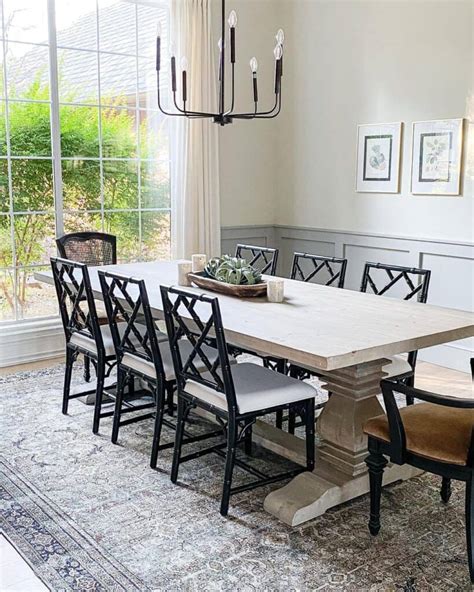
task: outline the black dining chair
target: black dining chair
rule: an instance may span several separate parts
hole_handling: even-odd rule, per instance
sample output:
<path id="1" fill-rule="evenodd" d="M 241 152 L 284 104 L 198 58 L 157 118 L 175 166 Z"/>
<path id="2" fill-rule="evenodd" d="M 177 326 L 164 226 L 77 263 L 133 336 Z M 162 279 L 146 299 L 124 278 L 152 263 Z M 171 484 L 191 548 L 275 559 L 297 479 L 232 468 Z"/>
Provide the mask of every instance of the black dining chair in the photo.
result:
<path id="1" fill-rule="evenodd" d="M 212 452 L 225 456 L 226 462 L 220 512 L 224 517 L 228 512 L 230 495 L 289 478 L 305 470 L 314 470 L 314 401 L 315 391 L 310 385 L 252 363 L 230 364 L 218 298 L 162 286 L 161 291 L 166 322 L 178 384 L 178 409 L 176 439 L 171 476 L 172 483 L 176 483 L 180 464 Z M 305 419 L 306 433 L 306 467 L 301 467 L 273 476 L 268 476 L 246 463 L 236 458 L 236 448 L 240 442 L 244 442 L 247 453 L 251 452 L 250 428 L 257 418 L 281 409 L 287 409 L 289 404 L 298 401 Z M 182 439 L 187 416 L 193 407 L 198 407 L 212 414 L 226 424 L 226 441 L 182 456 Z M 232 488 L 233 469 L 235 464 L 258 478 L 254 481 Z M 211 336 L 216 341 L 218 354 L 214 360 L 210 359 L 204 348 L 205 341 Z M 205 373 L 198 371 L 198 364 L 205 365 Z M 185 343 L 191 344 L 190 349 L 184 347 Z"/>
<path id="2" fill-rule="evenodd" d="M 430 270 L 377 263 L 367 262 L 364 268 L 360 291 L 377 295 L 400 298 L 404 300 L 415 300 L 421 303 L 427 302 L 431 274 Z M 393 378 L 402 382 L 409 386 L 414 386 L 416 365 L 418 352 L 414 351 L 409 353 L 407 357 L 400 355 L 390 357 L 391 363 L 383 368 L 388 378 Z M 408 397 L 407 404 L 411 405 L 414 401 Z"/>
<path id="3" fill-rule="evenodd" d="M 88 269 L 85 264 L 58 258 L 51 258 L 51 265 L 66 342 L 66 362 L 62 408 L 63 414 L 67 414 L 69 400 L 95 392 L 93 428 L 93 433 L 98 433 L 101 418 L 111 416 L 112 412 L 102 412 L 102 404 L 105 380 L 109 375 L 115 364 L 115 353 L 110 328 L 99 324 L 94 297 L 92 291 Z M 92 360 L 96 369 L 97 379 L 95 390 L 83 391 L 77 394 L 70 394 L 70 389 L 73 366 L 79 354 L 83 355 Z"/>
<path id="4" fill-rule="evenodd" d="M 117 263 L 117 245 L 116 236 L 106 233 L 91 231 L 85 232 L 76 232 L 66 234 L 56 239 L 57 249 L 60 257 L 66 259 L 82 263 L 91 266 L 114 265 Z M 84 378 L 86 382 L 90 382 L 90 359 L 88 355 L 84 355 Z M 96 308 L 99 321 L 99 324 L 107 324 L 107 319 L 106 314 L 96 302 Z"/>
<path id="5" fill-rule="evenodd" d="M 347 265 L 347 259 L 343 258 L 323 256 L 300 252 L 295 252 L 292 263 L 290 279 L 306 282 L 316 282 L 322 285 L 343 288 L 345 280 Z M 318 370 L 310 367 L 293 364 L 289 364 L 287 368 L 288 374 L 293 377 L 303 380 L 313 377 L 320 377 Z M 295 434 L 295 428 L 299 426 L 296 419 L 296 414 L 290 409 L 287 419 L 283 416 L 282 411 L 278 413 L 276 419 L 276 426 L 281 429 L 285 420 L 288 419 L 288 433 Z M 324 407 L 325 402 L 321 402 L 316 405 L 316 411 Z"/>
<path id="6" fill-rule="evenodd" d="M 235 253 L 235 257 L 244 259 L 253 267 L 263 274 L 275 276 L 276 275 L 279 250 L 275 248 L 257 246 L 242 244 L 237 244 Z"/>
<path id="7" fill-rule="evenodd" d="M 466 482 L 465 507 L 465 520 L 468 562 L 471 581 L 474 584 L 474 399 L 446 396 L 413 388 L 395 380 L 382 380 L 381 386 L 386 410 L 386 414 L 371 419 L 364 425 L 364 431 L 368 437 L 369 456 L 365 460 L 369 471 L 370 489 L 370 510 L 369 531 L 375 537 L 380 531 L 380 505 L 382 489 L 383 473 L 388 461 L 398 465 L 407 464 L 442 477 L 441 498 L 444 503 L 448 503 L 451 495 L 451 478 Z M 411 399 L 419 399 L 423 402 L 399 410 L 394 393 L 399 393 Z"/>
<path id="8" fill-rule="evenodd" d="M 167 405 L 169 414 L 173 415 L 173 397 L 176 386 L 176 381 L 170 348 L 166 334 L 157 331 L 151 310 L 144 280 L 104 271 L 98 271 L 100 282 L 113 340 L 117 362 L 117 388 L 111 442 L 117 444 L 120 427 L 148 419 L 154 416 L 154 430 L 150 466 L 156 468 L 159 451 L 172 447 L 174 442 L 160 443 L 163 424 L 175 430 L 175 425 L 165 418 L 165 409 Z M 153 399 L 151 403 L 144 402 L 136 405 L 124 399 L 124 392 L 126 385 L 133 385 L 136 377 L 148 384 Z M 216 436 L 223 432 L 220 430 L 195 437 L 189 436 L 186 441 L 193 442 Z M 203 349 L 210 360 L 215 360 L 218 352 L 204 344 Z M 183 351 L 190 351 L 191 345 L 187 342 L 182 344 Z M 203 366 L 196 363 L 197 369 L 204 370 Z"/>

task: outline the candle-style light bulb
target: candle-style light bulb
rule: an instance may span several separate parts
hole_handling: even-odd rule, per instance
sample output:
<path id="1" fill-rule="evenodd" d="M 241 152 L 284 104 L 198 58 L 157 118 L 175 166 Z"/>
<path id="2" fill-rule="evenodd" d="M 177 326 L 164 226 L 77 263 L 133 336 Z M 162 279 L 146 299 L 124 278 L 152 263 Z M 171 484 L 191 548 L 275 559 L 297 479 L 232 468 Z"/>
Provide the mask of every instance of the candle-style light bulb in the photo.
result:
<path id="1" fill-rule="evenodd" d="M 232 10 L 229 15 L 228 22 L 230 28 L 235 28 L 237 25 L 238 20 L 236 11 L 234 10 Z"/>
<path id="2" fill-rule="evenodd" d="M 256 58 L 257 57 L 252 57 L 249 63 L 251 70 L 253 74 L 256 74 L 258 69 L 258 62 Z"/>
<path id="3" fill-rule="evenodd" d="M 275 36 L 276 39 L 278 44 L 283 45 L 284 43 L 285 37 L 283 29 L 280 28 L 277 32 Z"/>
<path id="4" fill-rule="evenodd" d="M 282 45 L 278 43 L 276 46 L 275 46 L 273 54 L 274 53 L 275 60 L 279 60 L 282 58 L 283 54 L 283 50 Z"/>
<path id="5" fill-rule="evenodd" d="M 181 70 L 183 71 L 187 71 L 188 69 L 188 61 L 186 57 L 184 55 L 181 59 Z"/>
<path id="6" fill-rule="evenodd" d="M 223 48 L 223 42 L 222 38 L 219 38 L 219 40 L 217 44 L 218 46 L 219 51 L 221 52 Z"/>
<path id="7" fill-rule="evenodd" d="M 169 53 L 170 57 L 174 57 L 176 54 L 175 48 L 175 44 L 172 42 L 170 42 L 169 49 Z"/>
<path id="8" fill-rule="evenodd" d="M 156 36 L 161 38 L 162 34 L 162 26 L 161 21 L 158 21 L 157 23 L 156 32 Z"/>

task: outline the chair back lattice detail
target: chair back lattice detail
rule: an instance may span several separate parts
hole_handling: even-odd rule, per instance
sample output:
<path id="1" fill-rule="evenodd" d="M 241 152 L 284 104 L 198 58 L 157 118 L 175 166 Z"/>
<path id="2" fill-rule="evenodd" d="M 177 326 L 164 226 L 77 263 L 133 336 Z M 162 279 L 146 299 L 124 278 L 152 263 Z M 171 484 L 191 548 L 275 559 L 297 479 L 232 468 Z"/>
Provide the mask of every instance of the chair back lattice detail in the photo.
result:
<path id="1" fill-rule="evenodd" d="M 64 235 L 56 240 L 58 250 L 61 257 L 80 262 L 91 266 L 95 266 L 116 264 L 117 260 L 116 247 L 116 238 L 114 235 L 97 232 L 78 232 Z"/>
<path id="2" fill-rule="evenodd" d="M 235 257 L 245 259 L 249 264 L 257 269 L 260 273 L 274 276 L 276 273 L 279 250 L 275 248 L 254 246 L 242 244 L 238 244 L 236 248 Z"/>
<path id="3" fill-rule="evenodd" d="M 427 300 L 431 271 L 419 268 L 411 268 L 384 264 L 367 262 L 364 268 L 360 292 L 368 292 L 369 287 L 374 294 L 379 295 L 387 294 L 394 286 L 406 288 L 406 292 L 403 298 L 405 300 L 409 300 L 416 296 L 417 301 L 425 304 Z M 385 271 L 388 281 L 382 285 L 376 283 L 373 271 L 375 269 Z"/>
<path id="4" fill-rule="evenodd" d="M 237 408 L 234 388 L 227 346 L 222 321 L 218 298 L 208 296 L 204 294 L 196 294 L 172 287 L 161 286 L 161 292 L 168 335 L 176 374 L 180 388 L 184 389 L 187 380 L 191 380 L 217 391 L 225 394 L 229 410 Z M 203 347 L 208 344 L 218 348 L 215 360 L 211 362 Z M 184 354 L 182 348 L 183 338 L 193 346 Z M 198 363 L 201 368 L 201 373 L 197 367 Z"/>
<path id="5" fill-rule="evenodd" d="M 299 252 L 295 252 L 294 255 L 291 273 L 291 279 L 306 282 L 316 279 L 319 274 L 324 274 L 325 278 L 324 285 L 329 286 L 333 285 L 339 288 L 343 288 L 344 284 L 347 265 L 347 259 L 341 258 L 322 256 Z"/>
<path id="6" fill-rule="evenodd" d="M 103 342 L 87 266 L 81 263 L 60 258 L 51 258 L 50 260 L 62 322 L 65 333 L 67 344 L 73 334 L 77 333 L 94 340 L 98 350 L 103 351 Z"/>
<path id="7" fill-rule="evenodd" d="M 158 343 L 154 321 L 152 316 L 147 292 L 144 280 L 129 277 L 100 270 L 98 273 L 108 319 L 111 330 L 118 363 L 122 361 L 125 354 L 130 354 L 154 365 L 157 377 L 164 377 L 163 363 Z M 119 332 L 118 323 L 124 329 Z"/>

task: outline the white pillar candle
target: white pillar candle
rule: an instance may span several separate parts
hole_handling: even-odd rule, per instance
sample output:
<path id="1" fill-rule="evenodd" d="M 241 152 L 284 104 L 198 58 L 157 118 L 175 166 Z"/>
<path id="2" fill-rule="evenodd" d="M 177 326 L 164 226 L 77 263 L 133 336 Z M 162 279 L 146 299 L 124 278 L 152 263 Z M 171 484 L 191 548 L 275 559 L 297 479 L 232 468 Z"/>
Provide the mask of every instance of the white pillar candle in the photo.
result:
<path id="1" fill-rule="evenodd" d="M 205 267 L 207 262 L 207 258 L 206 254 L 193 254 L 192 257 L 192 272 L 196 273 L 199 272 L 203 271 Z"/>
<path id="2" fill-rule="evenodd" d="M 280 279 L 268 279 L 267 282 L 267 295 L 268 301 L 272 302 L 276 302 L 278 303 L 283 302 L 284 298 L 284 280 Z"/>
<path id="3" fill-rule="evenodd" d="M 178 262 L 178 284 L 181 286 L 191 286 L 191 283 L 187 275 L 192 272 L 192 262 L 189 260 L 183 260 Z"/>

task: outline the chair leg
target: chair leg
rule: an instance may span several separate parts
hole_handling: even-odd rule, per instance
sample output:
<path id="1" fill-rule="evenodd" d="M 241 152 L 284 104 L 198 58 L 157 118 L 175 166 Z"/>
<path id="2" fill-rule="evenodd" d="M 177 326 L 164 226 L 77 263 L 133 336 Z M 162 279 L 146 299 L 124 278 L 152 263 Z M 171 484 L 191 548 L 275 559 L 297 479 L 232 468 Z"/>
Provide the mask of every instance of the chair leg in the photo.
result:
<path id="1" fill-rule="evenodd" d="M 276 426 L 278 429 L 282 429 L 283 427 L 283 410 L 280 410 L 276 412 Z"/>
<path id="2" fill-rule="evenodd" d="M 84 355 L 84 366 L 83 377 L 85 382 L 90 382 L 91 377 L 90 366 L 91 364 L 90 359 L 88 355 Z"/>
<path id="3" fill-rule="evenodd" d="M 295 433 L 296 421 L 296 414 L 295 412 L 290 405 L 289 409 L 288 420 L 288 433 L 293 434 Z"/>
<path id="4" fill-rule="evenodd" d="M 97 366 L 96 370 L 97 376 L 94 411 L 93 428 L 93 433 L 96 434 L 99 432 L 100 420 L 101 409 L 102 407 L 103 391 L 105 379 L 105 361 L 100 358 L 97 361 Z"/>
<path id="5" fill-rule="evenodd" d="M 66 415 L 68 411 L 68 406 L 72 373 L 74 361 L 74 357 L 75 353 L 70 348 L 66 348 L 66 354 L 65 371 L 63 393 L 62 409 L 62 413 Z"/>
<path id="6" fill-rule="evenodd" d="M 178 394 L 178 399 L 177 420 L 174 449 L 173 460 L 171 474 L 171 480 L 173 484 L 177 482 L 179 466 L 181 455 L 182 442 L 185 422 L 186 421 L 187 413 L 185 402 Z"/>
<path id="7" fill-rule="evenodd" d="M 447 504 L 449 502 L 451 495 L 452 491 L 451 490 L 451 480 L 448 478 L 443 477 L 442 479 L 441 494 L 441 498 L 443 502 L 443 503 Z"/>
<path id="8" fill-rule="evenodd" d="M 380 451 L 378 443 L 372 441 L 369 437 L 369 455 L 365 461 L 368 467 L 370 486 L 370 510 L 369 531 L 375 537 L 380 531 L 380 505 L 382 488 L 383 474 L 385 467 L 388 462 Z"/>
<path id="9" fill-rule="evenodd" d="M 236 423 L 234 419 L 229 417 L 228 431 L 227 448 L 225 471 L 222 499 L 221 500 L 220 514 L 225 517 L 228 513 L 228 511 L 233 472 L 235 462 L 236 446 Z"/>
<path id="10" fill-rule="evenodd" d="M 471 476 L 466 485 L 466 500 L 465 511 L 466 527 L 467 549 L 468 562 L 471 581 L 474 584 L 474 509 L 474 476 Z"/>
<path id="11" fill-rule="evenodd" d="M 125 373 L 122 369 L 118 368 L 117 373 L 117 379 L 116 396 L 114 412 L 113 419 L 113 424 L 111 440 L 113 444 L 117 443 L 120 424 L 123 395 L 126 379 Z"/>
<path id="12" fill-rule="evenodd" d="M 165 404 L 165 395 L 163 387 L 160 382 L 156 389 L 156 413 L 155 417 L 152 450 L 150 464 L 151 468 L 156 470 L 160 442 L 163 419 Z"/>
<path id="13" fill-rule="evenodd" d="M 414 373 L 413 375 L 407 378 L 403 381 L 406 385 L 407 386 L 411 388 L 414 388 L 415 382 L 415 378 Z M 407 394 L 406 399 L 407 406 L 412 405 L 414 404 L 415 400 L 413 396 L 408 395 Z"/>
<path id="14" fill-rule="evenodd" d="M 253 429 L 251 424 L 247 429 L 245 433 L 244 448 L 244 450 L 246 455 L 251 456 L 252 454 L 252 433 Z"/>
<path id="15" fill-rule="evenodd" d="M 306 442 L 306 462 L 308 471 L 313 471 L 315 464 L 315 403 L 314 399 L 309 399 L 306 405 L 305 414 Z"/>
<path id="16" fill-rule="evenodd" d="M 174 383 L 169 381 L 166 385 L 167 399 L 167 411 L 169 416 L 173 416 L 174 414 Z"/>

